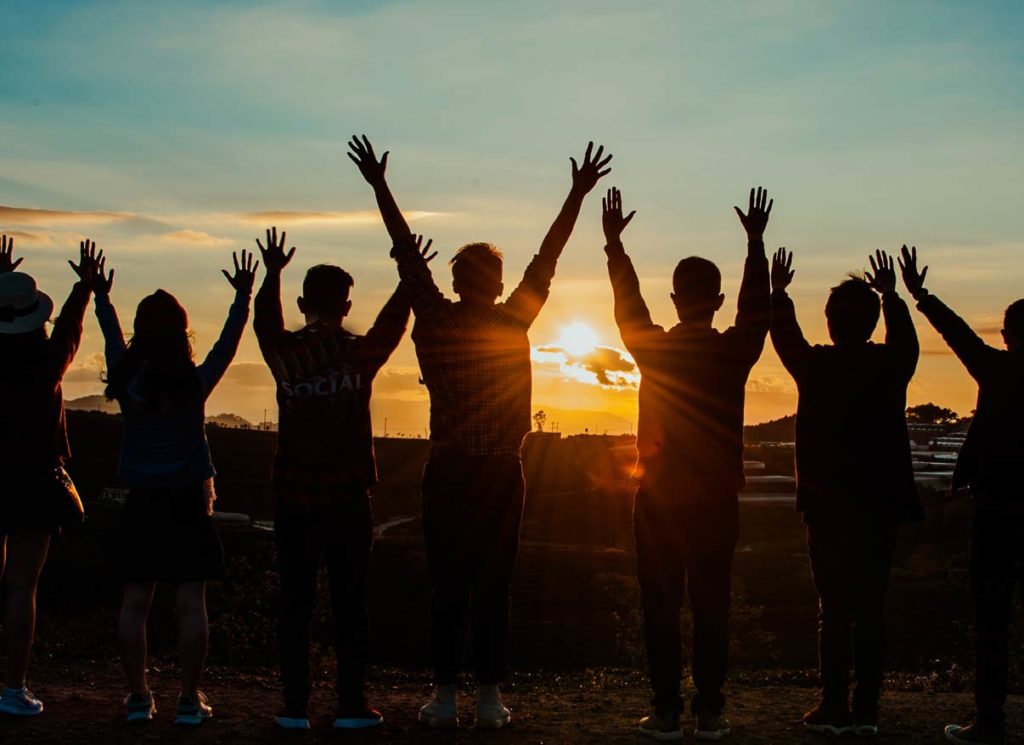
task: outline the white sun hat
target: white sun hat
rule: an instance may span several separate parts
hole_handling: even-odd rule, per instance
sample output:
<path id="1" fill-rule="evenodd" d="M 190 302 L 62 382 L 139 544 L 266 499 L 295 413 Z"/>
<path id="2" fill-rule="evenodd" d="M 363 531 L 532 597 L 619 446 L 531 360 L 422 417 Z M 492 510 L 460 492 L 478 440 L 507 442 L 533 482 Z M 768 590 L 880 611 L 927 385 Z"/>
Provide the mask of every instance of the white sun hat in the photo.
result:
<path id="1" fill-rule="evenodd" d="M 53 302 L 51 298 L 37 289 L 36 282 L 30 275 L 19 272 L 0 273 L 0 334 L 12 335 L 33 331 L 41 328 L 50 317 L 53 310 Z"/>

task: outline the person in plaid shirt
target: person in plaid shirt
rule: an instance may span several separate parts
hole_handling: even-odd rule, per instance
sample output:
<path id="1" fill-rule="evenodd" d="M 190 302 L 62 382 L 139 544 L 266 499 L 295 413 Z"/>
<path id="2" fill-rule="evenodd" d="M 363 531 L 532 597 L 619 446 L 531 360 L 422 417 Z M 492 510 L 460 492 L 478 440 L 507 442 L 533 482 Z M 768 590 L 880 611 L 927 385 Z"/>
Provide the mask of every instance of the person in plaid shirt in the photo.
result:
<path id="1" fill-rule="evenodd" d="M 431 593 L 431 655 L 436 687 L 431 701 L 419 711 L 419 720 L 432 726 L 457 727 L 456 685 L 467 620 L 472 621 L 476 675 L 480 688 L 475 726 L 498 729 L 510 723 L 510 712 L 501 702 L 499 685 L 507 675 L 510 581 L 517 551 L 525 488 L 519 454 L 523 438 L 530 431 L 531 375 L 529 328 L 546 300 L 558 259 L 572 232 L 585 197 L 609 170 L 610 155 L 589 143 L 582 165 L 572 159 L 572 186 L 567 199 L 521 281 L 504 302 L 496 302 L 503 292 L 501 253 L 488 243 L 473 243 L 458 249 L 451 263 L 457 301 L 448 300 L 437 287 L 419 249 L 422 241 L 411 236 L 385 178 L 387 152 L 378 160 L 368 139 L 352 138 L 350 156 L 373 189 L 394 245 L 392 252 L 416 317 L 413 333 L 422 376 L 430 394 L 432 451 L 423 476 L 423 518 Z"/>
<path id="2" fill-rule="evenodd" d="M 307 271 L 298 305 L 305 317 L 306 327 L 294 332 L 285 329 L 280 296 L 280 275 L 296 250 L 284 251 L 286 233 L 268 229 L 266 247 L 259 243 L 267 273 L 255 301 L 254 325 L 262 353 L 276 380 L 279 409 L 279 431 L 273 478 L 277 501 L 275 532 L 281 569 L 282 615 L 280 621 L 280 648 L 285 707 L 275 721 L 284 728 L 308 729 L 310 626 L 314 601 L 316 577 L 321 557 L 325 557 L 329 576 L 338 668 L 337 687 L 339 712 L 334 726 L 345 729 L 371 727 L 383 722 L 381 714 L 367 705 L 363 692 L 369 642 L 366 585 L 372 542 L 372 516 L 368 489 L 377 482 L 369 405 L 373 379 L 398 344 L 408 323 L 410 307 L 400 287 L 394 292 L 365 336 L 356 336 L 341 326 L 351 307 L 352 276 L 337 266 L 317 265 Z"/>

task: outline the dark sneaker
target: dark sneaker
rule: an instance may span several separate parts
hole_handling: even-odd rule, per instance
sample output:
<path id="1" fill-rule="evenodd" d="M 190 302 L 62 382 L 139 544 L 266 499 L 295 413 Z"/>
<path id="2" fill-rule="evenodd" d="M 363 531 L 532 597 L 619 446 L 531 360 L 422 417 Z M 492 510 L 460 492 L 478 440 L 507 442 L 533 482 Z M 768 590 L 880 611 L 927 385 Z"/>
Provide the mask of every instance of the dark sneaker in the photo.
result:
<path id="1" fill-rule="evenodd" d="M 125 721 L 129 723 L 138 722 L 151 721 L 157 711 L 154 698 L 151 691 L 145 694 L 131 693 L 124 700 L 126 715 Z"/>
<path id="2" fill-rule="evenodd" d="M 853 715 L 854 734 L 859 737 L 874 737 L 878 735 L 878 711 L 877 706 L 873 707 L 866 707 L 862 709 L 855 708 Z"/>
<path id="3" fill-rule="evenodd" d="M 177 703 L 175 724 L 179 725 L 196 726 L 213 716 L 212 708 L 209 706 L 207 697 L 202 691 L 198 691 L 195 698 L 179 695 Z"/>
<path id="4" fill-rule="evenodd" d="M 684 734 L 679 724 L 679 714 L 675 712 L 667 714 L 658 714 L 655 710 L 649 715 L 639 721 L 639 731 L 646 736 L 662 742 L 679 741 L 684 740 Z"/>
<path id="5" fill-rule="evenodd" d="M 965 726 L 952 724 L 945 727 L 944 734 L 946 741 L 960 745 L 1003 745 L 1005 739 L 1002 732 L 987 732 L 979 729 L 975 722 Z"/>
<path id="6" fill-rule="evenodd" d="M 310 723 L 308 715 L 304 709 L 286 707 L 275 715 L 275 724 L 282 729 L 297 730 L 310 730 Z"/>
<path id="7" fill-rule="evenodd" d="M 353 730 L 373 728 L 382 725 L 384 720 L 383 715 L 377 710 L 371 707 L 364 702 L 356 706 L 339 708 L 334 724 L 335 729 Z"/>
<path id="8" fill-rule="evenodd" d="M 730 733 L 731 727 L 729 722 L 722 713 L 713 714 L 705 713 L 696 714 L 696 725 L 694 733 L 695 739 L 705 741 L 718 741 L 723 739 Z"/>
<path id="9" fill-rule="evenodd" d="M 847 709 L 839 707 L 826 707 L 823 703 L 803 715 L 803 727 L 817 734 L 838 737 L 852 733 L 854 729 L 852 716 Z"/>
<path id="10" fill-rule="evenodd" d="M 16 716 L 33 716 L 41 714 L 44 709 L 43 703 L 37 698 L 27 688 L 23 687 L 19 689 L 4 688 L 0 696 L 0 713 Z"/>

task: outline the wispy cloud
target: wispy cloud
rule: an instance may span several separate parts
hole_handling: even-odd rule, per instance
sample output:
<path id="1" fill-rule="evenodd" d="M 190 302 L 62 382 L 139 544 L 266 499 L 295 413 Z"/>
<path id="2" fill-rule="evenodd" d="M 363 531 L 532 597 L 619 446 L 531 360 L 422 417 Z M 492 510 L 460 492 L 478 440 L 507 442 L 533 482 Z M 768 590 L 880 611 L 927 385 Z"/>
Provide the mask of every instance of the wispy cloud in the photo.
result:
<path id="1" fill-rule="evenodd" d="M 234 217 L 244 222 L 264 225 L 273 223 L 289 225 L 300 224 L 363 225 L 381 223 L 380 213 L 375 210 L 341 211 L 310 211 L 266 210 L 262 211 L 241 213 Z M 452 213 L 425 211 L 409 211 L 403 213 L 407 219 L 413 220 L 442 217 Z"/>
<path id="2" fill-rule="evenodd" d="M 234 241 L 231 239 L 212 235 L 206 232 L 192 229 L 181 229 L 159 235 L 159 239 L 163 242 L 168 243 L 183 243 L 196 246 L 209 247 L 223 247 L 233 245 Z"/>
<path id="3" fill-rule="evenodd" d="M 0 205 L 0 222 L 17 225 L 91 225 L 117 223 L 151 224 L 161 222 L 150 217 L 129 212 L 109 211 L 102 210 L 94 211 L 35 208 Z"/>
<path id="4" fill-rule="evenodd" d="M 612 389 L 622 389 L 635 388 L 639 385 L 640 374 L 633 358 L 625 351 L 605 346 L 596 346 L 590 351 L 584 354 L 574 354 L 558 345 L 546 345 L 532 348 L 531 359 L 536 365 L 554 367 L 565 377 L 586 384 Z"/>

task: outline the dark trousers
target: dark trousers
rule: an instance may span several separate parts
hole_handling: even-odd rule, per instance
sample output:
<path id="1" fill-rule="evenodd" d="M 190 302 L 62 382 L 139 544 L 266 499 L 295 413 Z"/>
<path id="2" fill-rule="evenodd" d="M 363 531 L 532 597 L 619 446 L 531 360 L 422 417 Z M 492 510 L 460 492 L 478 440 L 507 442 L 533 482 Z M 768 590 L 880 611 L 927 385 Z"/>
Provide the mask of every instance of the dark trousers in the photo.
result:
<path id="1" fill-rule="evenodd" d="M 317 575 L 322 561 L 327 565 L 337 665 L 336 688 L 340 707 L 359 706 L 363 701 L 363 688 L 369 649 L 369 625 L 366 596 L 368 571 L 373 538 L 370 500 L 365 491 L 347 496 L 340 504 L 330 506 L 280 505 L 276 516 L 275 533 L 279 558 L 281 585 L 281 613 L 279 623 L 279 646 L 282 679 L 286 706 L 305 710 L 310 694 L 309 662 L 311 623 L 315 600 Z"/>
<path id="2" fill-rule="evenodd" d="M 975 514 L 972 530 L 970 565 L 970 580 L 976 615 L 976 671 L 975 694 L 978 724 L 986 731 L 1002 732 L 1004 725 L 1004 707 L 1007 694 L 1009 629 L 1014 593 L 1024 591 L 1024 519 L 978 509 Z"/>
<path id="3" fill-rule="evenodd" d="M 480 684 L 497 684 L 506 679 L 508 668 L 510 585 L 517 553 L 524 500 L 524 484 L 520 459 L 514 456 L 460 456 L 434 453 L 426 465 L 423 480 L 423 523 L 427 550 L 430 591 L 430 629 L 431 659 L 437 684 L 455 684 L 461 666 L 467 622 L 472 626 L 475 674 Z"/>
<path id="4" fill-rule="evenodd" d="M 650 489 L 641 488 L 635 497 L 634 518 L 638 580 L 640 585 L 644 636 L 654 707 L 659 713 L 680 712 L 685 708 L 680 695 L 682 664 L 680 617 L 685 594 L 688 590 L 693 619 L 692 675 L 696 689 L 691 709 L 698 713 L 719 714 L 724 707 L 725 698 L 722 692 L 728 664 L 731 570 L 738 534 L 738 503 L 735 493 L 724 495 L 713 503 L 688 506 Z"/>
<path id="5" fill-rule="evenodd" d="M 853 698 L 853 712 L 870 712 L 877 706 L 883 679 L 886 647 L 884 605 L 893 556 L 895 530 L 887 521 L 864 518 L 854 518 L 847 520 L 821 520 L 808 525 L 808 543 L 811 569 L 815 588 L 819 597 L 819 662 L 823 701 L 827 706 L 848 707 L 851 662 L 853 667 L 855 683 Z"/>

